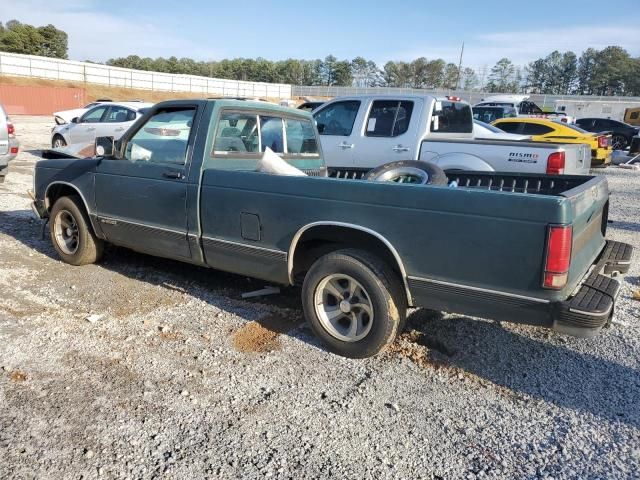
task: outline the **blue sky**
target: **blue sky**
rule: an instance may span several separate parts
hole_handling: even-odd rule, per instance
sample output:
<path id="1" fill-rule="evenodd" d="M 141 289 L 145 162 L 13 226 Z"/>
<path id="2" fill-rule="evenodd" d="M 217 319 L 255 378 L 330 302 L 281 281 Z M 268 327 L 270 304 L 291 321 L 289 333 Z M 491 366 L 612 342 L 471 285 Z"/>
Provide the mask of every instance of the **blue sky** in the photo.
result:
<path id="1" fill-rule="evenodd" d="M 324 58 L 328 53 L 347 60 L 359 55 L 382 64 L 388 60 L 409 60 L 419 57 L 440 58 L 457 63 L 461 42 L 466 41 L 464 64 L 479 69 L 505 56 L 522 65 L 556 49 L 580 52 L 588 47 L 602 48 L 612 44 L 624 46 L 635 56 L 640 56 L 640 6 L 637 0 L 617 0 L 611 11 L 604 10 L 602 1 L 542 0 L 523 2 L 518 1 L 486 0 L 481 2 L 414 0 L 384 2 L 324 0 L 320 2 L 245 0 L 240 1 L 112 0 L 0 0 L 0 21 L 13 19 L 38 25 L 52 23 L 68 32 L 70 59 L 103 61 L 111 57 L 128 55 L 193 57 L 200 60 L 260 56 L 270 59 L 301 58 Z"/>

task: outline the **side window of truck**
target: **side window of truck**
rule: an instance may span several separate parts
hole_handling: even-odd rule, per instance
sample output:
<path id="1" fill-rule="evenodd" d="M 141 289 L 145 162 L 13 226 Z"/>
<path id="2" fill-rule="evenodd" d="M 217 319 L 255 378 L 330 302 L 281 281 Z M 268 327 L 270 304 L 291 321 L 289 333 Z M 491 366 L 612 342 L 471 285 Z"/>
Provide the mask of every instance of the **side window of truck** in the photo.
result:
<path id="1" fill-rule="evenodd" d="M 365 135 L 369 137 L 394 137 L 405 133 L 408 129 L 413 107 L 413 102 L 407 101 L 385 100 L 381 100 L 373 102 L 366 124 Z"/>
<path id="2" fill-rule="evenodd" d="M 321 110 L 314 115 L 319 133 L 321 135 L 346 136 L 351 135 L 353 127 L 360 105 L 361 101 L 342 101 L 340 102 L 332 103 Z"/>
<path id="3" fill-rule="evenodd" d="M 196 107 L 172 108 L 156 112 L 133 136 L 126 145 L 125 158 L 132 162 L 144 162 L 166 164 L 166 163 L 182 165 L 186 164 L 186 154 L 191 130 L 196 111 Z"/>

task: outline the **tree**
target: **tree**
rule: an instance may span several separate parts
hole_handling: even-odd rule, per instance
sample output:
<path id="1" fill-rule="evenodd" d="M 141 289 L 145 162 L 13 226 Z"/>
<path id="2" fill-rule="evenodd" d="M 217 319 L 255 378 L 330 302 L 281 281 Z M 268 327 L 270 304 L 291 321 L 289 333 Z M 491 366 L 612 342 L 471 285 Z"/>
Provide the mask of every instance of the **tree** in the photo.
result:
<path id="1" fill-rule="evenodd" d="M 55 58 L 68 59 L 68 37 L 65 31 L 57 29 L 52 23 L 38 28 L 38 31 L 42 37 L 43 41 L 41 45 L 41 50 L 40 55 Z"/>
<path id="2" fill-rule="evenodd" d="M 37 28 L 31 25 L 21 23 L 16 20 L 10 20 L 0 30 L 0 50 L 16 53 L 35 55 L 67 59 L 68 44 L 67 34 L 63 31 L 50 24 L 49 25 Z"/>
<path id="3" fill-rule="evenodd" d="M 473 90 L 478 84 L 478 78 L 474 70 L 469 67 L 463 69 L 461 76 L 461 85 L 463 90 L 468 91 Z"/>
<path id="4" fill-rule="evenodd" d="M 448 63 L 445 67 L 443 74 L 443 82 L 442 87 L 448 90 L 452 90 L 456 89 L 459 77 L 458 66 L 452 63 Z"/>
<path id="5" fill-rule="evenodd" d="M 519 83 L 516 72 L 516 69 L 512 62 L 507 58 L 501 58 L 491 70 L 489 77 L 489 81 L 487 85 L 487 90 L 492 93 L 511 93 L 518 90 Z"/>

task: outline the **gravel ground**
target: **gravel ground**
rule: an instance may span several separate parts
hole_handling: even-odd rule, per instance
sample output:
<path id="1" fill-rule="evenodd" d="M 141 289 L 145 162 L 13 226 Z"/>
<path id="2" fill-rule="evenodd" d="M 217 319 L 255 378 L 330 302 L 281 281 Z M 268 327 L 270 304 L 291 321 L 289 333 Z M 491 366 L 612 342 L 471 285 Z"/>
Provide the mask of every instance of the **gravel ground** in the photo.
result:
<path id="1" fill-rule="evenodd" d="M 51 122 L 43 117 L 15 117 L 15 125 L 23 147 L 0 191 L 0 478 L 340 478 L 470 479 L 479 478 L 564 478 L 585 479 L 640 478 L 640 302 L 631 298 L 640 285 L 638 259 L 625 279 L 613 327 L 591 341 L 565 337 L 545 330 L 420 310 L 411 312 L 408 330 L 389 351 L 373 359 L 355 362 L 323 351 L 304 324 L 297 290 L 249 302 L 241 300 L 240 293 L 263 287 L 260 282 L 110 247 L 102 264 L 73 268 L 58 261 L 48 238 L 40 239 L 40 223 L 31 216 L 26 193 L 39 149 L 48 145 Z M 611 168 L 604 171 L 613 189 L 609 238 L 640 246 L 640 172 Z"/>

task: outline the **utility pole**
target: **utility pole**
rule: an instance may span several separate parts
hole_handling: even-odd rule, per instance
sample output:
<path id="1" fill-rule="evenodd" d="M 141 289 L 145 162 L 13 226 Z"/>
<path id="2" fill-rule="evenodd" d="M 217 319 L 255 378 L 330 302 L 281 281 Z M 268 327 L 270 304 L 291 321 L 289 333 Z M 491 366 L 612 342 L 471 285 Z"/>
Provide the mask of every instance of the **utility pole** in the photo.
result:
<path id="1" fill-rule="evenodd" d="M 461 77 L 461 70 L 463 58 L 464 48 L 464 42 L 463 40 L 459 61 L 458 72 L 455 91 L 456 90 L 457 91 L 458 90 Z"/>

